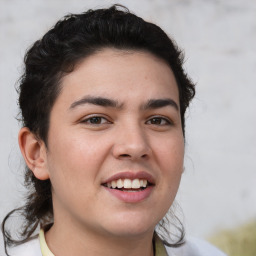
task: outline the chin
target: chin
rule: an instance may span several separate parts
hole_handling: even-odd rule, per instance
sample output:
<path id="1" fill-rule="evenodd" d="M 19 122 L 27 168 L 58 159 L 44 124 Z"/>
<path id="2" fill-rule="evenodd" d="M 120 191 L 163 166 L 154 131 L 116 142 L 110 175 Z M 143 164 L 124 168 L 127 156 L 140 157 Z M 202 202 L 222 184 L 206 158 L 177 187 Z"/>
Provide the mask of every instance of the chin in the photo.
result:
<path id="1" fill-rule="evenodd" d="M 132 239 L 133 238 L 137 238 L 145 235 L 146 234 L 153 234 L 154 230 L 154 228 L 144 227 L 136 227 L 126 226 L 124 227 L 112 230 L 110 232 L 112 235 L 113 236 L 120 238 L 124 238 L 128 239 L 128 238 Z"/>
<path id="2" fill-rule="evenodd" d="M 126 216 L 124 215 L 114 218 L 112 223 L 108 223 L 107 228 L 105 225 L 105 229 L 109 231 L 113 235 L 121 237 L 127 237 L 125 238 L 132 237 L 130 238 L 135 237 L 143 235 L 148 233 L 152 233 L 153 234 L 156 224 L 157 226 L 158 221 L 152 218 L 149 214 L 141 216 L 131 215 L 127 214 Z"/>

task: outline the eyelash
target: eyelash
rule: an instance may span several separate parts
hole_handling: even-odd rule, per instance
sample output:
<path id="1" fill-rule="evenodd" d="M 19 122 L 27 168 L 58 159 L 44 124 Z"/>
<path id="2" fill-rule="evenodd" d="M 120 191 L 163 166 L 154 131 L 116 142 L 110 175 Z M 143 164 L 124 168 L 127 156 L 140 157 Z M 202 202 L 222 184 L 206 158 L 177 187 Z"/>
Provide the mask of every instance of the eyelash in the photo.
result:
<path id="1" fill-rule="evenodd" d="M 108 124 L 112 123 L 106 118 L 101 116 L 91 116 L 81 121 L 81 123 L 84 123 L 92 125 L 100 125 L 108 123 Z M 172 125 L 173 123 L 167 118 L 166 118 L 159 116 L 153 116 L 155 117 L 151 117 L 148 121 L 147 119 L 146 124 L 160 126 Z M 103 122 L 102 124 L 102 120 L 106 120 Z M 155 123 L 150 123 L 148 122 L 152 122 L 152 121 Z M 160 120 L 160 123 L 156 123 L 157 122 L 159 122 Z M 163 121 L 164 123 L 164 124 L 162 123 Z M 99 121 L 101 122 L 96 122 Z"/>

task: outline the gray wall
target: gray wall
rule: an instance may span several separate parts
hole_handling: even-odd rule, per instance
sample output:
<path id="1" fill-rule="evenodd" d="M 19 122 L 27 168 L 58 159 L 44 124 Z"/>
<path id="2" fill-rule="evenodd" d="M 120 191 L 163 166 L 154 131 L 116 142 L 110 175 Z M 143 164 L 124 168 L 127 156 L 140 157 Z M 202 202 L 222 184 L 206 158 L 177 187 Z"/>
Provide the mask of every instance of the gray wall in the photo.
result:
<path id="1" fill-rule="evenodd" d="M 197 83 L 197 94 L 192 106 L 188 112 L 186 142 L 185 172 L 177 200 L 183 209 L 188 234 L 204 237 L 220 229 L 233 227 L 256 217 L 256 84 L 256 0 L 234 0 L 230 1 L 206 0 L 169 0 L 89 1 L 79 0 L 75 1 L 61 0 L 50 1 L 40 0 L 0 0 L 0 152 L 0 216 L 1 220 L 8 211 L 22 203 L 22 177 L 23 173 L 22 162 L 17 144 L 17 133 L 19 128 L 15 118 L 18 111 L 16 102 L 17 98 L 14 86 L 22 71 L 22 59 L 26 48 L 47 31 L 57 19 L 70 12 L 79 12 L 88 8 L 101 7 L 115 2 L 125 4 L 133 11 L 139 15 L 162 26 L 168 34 L 174 37 L 179 45 L 186 50 L 186 68 L 188 72 Z M 4 254 L 0 248 L 0 255 Z"/>

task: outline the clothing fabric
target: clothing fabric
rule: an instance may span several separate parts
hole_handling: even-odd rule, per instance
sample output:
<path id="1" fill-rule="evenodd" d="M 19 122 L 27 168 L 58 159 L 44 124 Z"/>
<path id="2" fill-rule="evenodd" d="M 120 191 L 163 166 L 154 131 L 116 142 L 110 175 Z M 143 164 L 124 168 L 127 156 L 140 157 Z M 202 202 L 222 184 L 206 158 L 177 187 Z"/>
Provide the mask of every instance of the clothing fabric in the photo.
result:
<path id="1" fill-rule="evenodd" d="M 180 247 L 176 248 L 174 248 L 166 247 L 167 253 L 168 256 L 227 256 L 227 255 L 214 246 L 205 241 L 201 239 L 191 237 L 187 239 L 185 244 Z"/>
<path id="2" fill-rule="evenodd" d="M 156 256 L 226 256 L 225 254 L 215 247 L 203 240 L 194 238 L 191 238 L 186 241 L 186 243 L 180 247 L 176 248 L 172 248 L 165 246 L 159 238 L 155 242 L 155 248 Z M 49 249 L 45 241 L 44 234 L 42 231 L 40 234 L 41 239 L 34 239 L 28 242 L 18 246 L 12 249 L 9 254 L 12 256 L 55 256 Z"/>

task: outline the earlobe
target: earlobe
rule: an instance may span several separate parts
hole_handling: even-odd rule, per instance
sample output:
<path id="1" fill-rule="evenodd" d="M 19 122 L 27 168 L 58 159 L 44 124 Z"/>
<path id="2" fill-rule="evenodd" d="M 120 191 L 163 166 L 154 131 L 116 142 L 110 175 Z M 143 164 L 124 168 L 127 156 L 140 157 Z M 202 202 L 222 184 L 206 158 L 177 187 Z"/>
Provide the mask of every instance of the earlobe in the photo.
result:
<path id="1" fill-rule="evenodd" d="M 45 143 L 37 138 L 34 133 L 31 132 L 27 127 L 23 127 L 20 131 L 18 136 L 19 146 L 24 159 L 29 169 L 34 173 L 35 177 L 41 180 L 44 180 L 49 179 L 49 175 L 47 167 L 47 159 L 46 148 Z"/>

